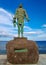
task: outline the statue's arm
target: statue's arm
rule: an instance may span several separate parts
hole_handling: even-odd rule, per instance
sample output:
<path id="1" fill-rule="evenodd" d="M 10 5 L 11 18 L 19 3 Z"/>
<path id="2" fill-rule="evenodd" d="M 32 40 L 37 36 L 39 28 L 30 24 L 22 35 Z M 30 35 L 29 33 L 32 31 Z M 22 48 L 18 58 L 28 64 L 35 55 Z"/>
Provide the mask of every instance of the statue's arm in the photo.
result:
<path id="1" fill-rule="evenodd" d="M 27 21 L 29 21 L 29 19 L 26 11 L 24 10 L 25 13 L 24 14 L 26 18 Z"/>
<path id="2" fill-rule="evenodd" d="M 14 28 L 16 25 L 16 19 L 17 18 L 13 17 L 13 22 Z"/>
<path id="3" fill-rule="evenodd" d="M 13 18 L 15 24 L 16 20 L 15 22 L 16 19 L 18 14 L 18 9 L 16 9 L 14 17 Z"/>
<path id="4" fill-rule="evenodd" d="M 16 25 L 16 19 L 17 11 L 16 11 L 13 18 L 13 24 L 15 28 Z"/>

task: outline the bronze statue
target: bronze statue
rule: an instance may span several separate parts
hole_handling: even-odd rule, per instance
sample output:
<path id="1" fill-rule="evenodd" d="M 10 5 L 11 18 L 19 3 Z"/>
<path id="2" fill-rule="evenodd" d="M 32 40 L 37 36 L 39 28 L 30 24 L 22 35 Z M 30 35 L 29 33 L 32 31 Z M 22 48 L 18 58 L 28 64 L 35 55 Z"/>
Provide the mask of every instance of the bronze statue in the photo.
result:
<path id="1" fill-rule="evenodd" d="M 24 19 L 25 17 L 28 22 L 29 20 L 28 16 L 25 10 L 23 9 L 22 4 L 20 4 L 18 9 L 17 9 L 13 19 L 13 23 L 15 27 L 17 23 L 18 29 L 18 37 L 20 37 L 20 33 L 21 33 L 21 37 L 23 37 L 23 31 L 24 23 Z M 16 20 L 17 18 L 17 22 L 16 24 Z"/>

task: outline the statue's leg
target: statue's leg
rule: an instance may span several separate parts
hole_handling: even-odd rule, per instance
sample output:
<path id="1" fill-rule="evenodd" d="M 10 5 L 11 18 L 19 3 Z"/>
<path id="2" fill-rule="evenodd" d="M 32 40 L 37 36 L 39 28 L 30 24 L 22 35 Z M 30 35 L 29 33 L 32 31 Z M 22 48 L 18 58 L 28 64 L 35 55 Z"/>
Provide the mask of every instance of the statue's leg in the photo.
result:
<path id="1" fill-rule="evenodd" d="M 24 23 L 22 23 L 21 28 L 21 37 L 23 37 L 23 31 Z"/>
<path id="2" fill-rule="evenodd" d="M 18 37 L 20 37 L 20 25 L 18 23 Z"/>

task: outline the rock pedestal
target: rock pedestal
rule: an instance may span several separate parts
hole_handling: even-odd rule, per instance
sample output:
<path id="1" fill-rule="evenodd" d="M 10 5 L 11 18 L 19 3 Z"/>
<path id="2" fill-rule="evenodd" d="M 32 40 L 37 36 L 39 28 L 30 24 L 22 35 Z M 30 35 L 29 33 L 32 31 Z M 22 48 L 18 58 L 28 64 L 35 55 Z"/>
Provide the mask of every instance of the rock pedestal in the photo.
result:
<path id="1" fill-rule="evenodd" d="M 34 64 L 38 62 L 39 56 L 38 48 L 36 44 L 36 42 L 29 40 L 26 39 L 28 38 L 14 38 L 14 40 L 9 41 L 6 46 L 7 54 L 7 59 L 10 63 L 15 64 Z"/>

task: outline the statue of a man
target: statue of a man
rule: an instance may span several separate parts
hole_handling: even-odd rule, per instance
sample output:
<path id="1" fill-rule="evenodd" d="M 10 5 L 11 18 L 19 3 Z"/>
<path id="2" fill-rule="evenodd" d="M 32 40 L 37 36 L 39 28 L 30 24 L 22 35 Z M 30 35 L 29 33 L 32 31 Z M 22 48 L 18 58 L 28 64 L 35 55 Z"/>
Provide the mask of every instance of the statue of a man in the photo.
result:
<path id="1" fill-rule="evenodd" d="M 18 9 L 17 9 L 13 19 L 13 23 L 15 27 L 17 23 L 18 29 L 18 37 L 20 37 L 20 33 L 22 38 L 23 36 L 23 31 L 24 23 L 24 19 L 25 17 L 27 21 L 29 21 L 28 16 L 26 12 L 22 7 L 22 4 L 20 4 Z M 17 18 L 17 22 L 16 24 L 16 20 Z"/>

